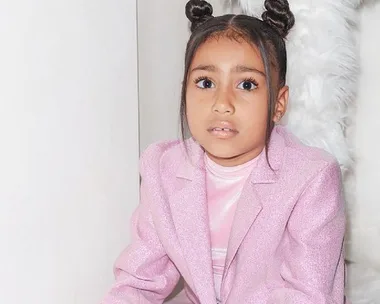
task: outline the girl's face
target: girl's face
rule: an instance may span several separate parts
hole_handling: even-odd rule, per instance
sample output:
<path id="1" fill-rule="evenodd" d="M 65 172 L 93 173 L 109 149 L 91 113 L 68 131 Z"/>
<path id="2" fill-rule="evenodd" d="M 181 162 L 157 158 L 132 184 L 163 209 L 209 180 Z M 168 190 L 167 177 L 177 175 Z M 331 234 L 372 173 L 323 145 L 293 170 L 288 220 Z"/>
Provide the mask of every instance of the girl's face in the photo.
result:
<path id="1" fill-rule="evenodd" d="M 246 162 L 254 158 L 261 153 L 265 145 L 268 109 L 268 91 L 264 66 L 258 49 L 243 40 L 239 41 L 226 37 L 210 38 L 197 50 L 189 70 L 186 97 L 187 118 L 190 131 L 195 140 L 204 148 L 209 157 L 217 163 L 224 166 L 235 166 Z M 288 89 L 285 87 L 279 90 L 278 101 L 275 108 L 275 117 L 271 118 L 278 122 L 278 117 L 285 113 L 288 93 Z M 274 76 L 273 80 L 276 85 L 277 80 Z"/>

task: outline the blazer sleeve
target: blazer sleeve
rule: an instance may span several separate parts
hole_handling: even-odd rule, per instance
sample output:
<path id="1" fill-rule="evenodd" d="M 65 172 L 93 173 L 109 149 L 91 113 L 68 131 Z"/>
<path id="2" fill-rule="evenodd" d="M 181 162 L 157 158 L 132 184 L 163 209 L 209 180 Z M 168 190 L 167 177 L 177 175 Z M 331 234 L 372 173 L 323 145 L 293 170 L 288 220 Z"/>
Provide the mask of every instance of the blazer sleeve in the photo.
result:
<path id="1" fill-rule="evenodd" d="M 132 217 L 132 242 L 121 254 L 115 263 L 114 272 L 116 278 L 116 282 L 106 296 L 102 304 L 154 304 L 162 303 L 175 287 L 178 281 L 180 276 L 178 271 L 167 255 L 156 232 L 152 217 L 151 203 L 154 203 L 149 190 L 150 187 L 144 177 L 145 170 L 141 164 L 141 173 L 140 202 L 138 207 Z"/>
<path id="2" fill-rule="evenodd" d="M 311 182 L 300 197 L 289 219 L 287 227 L 287 239 L 288 243 L 286 247 L 285 258 L 281 268 L 281 275 L 285 283 L 284 287 L 272 291 L 267 304 L 339 304 L 346 303 L 344 294 L 345 276 L 344 251 L 345 218 L 344 201 L 342 192 L 341 173 L 338 163 L 328 163 Z"/>

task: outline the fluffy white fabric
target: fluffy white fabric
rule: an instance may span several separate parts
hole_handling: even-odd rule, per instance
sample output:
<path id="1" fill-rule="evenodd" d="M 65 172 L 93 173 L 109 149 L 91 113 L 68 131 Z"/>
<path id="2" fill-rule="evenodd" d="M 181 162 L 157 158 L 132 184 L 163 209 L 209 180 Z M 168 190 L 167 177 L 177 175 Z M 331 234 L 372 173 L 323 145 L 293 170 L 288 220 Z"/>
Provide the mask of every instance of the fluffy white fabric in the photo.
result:
<path id="1" fill-rule="evenodd" d="M 290 33 L 287 40 L 288 60 L 288 77 L 287 82 L 291 89 L 289 109 L 285 122 L 300 139 L 310 145 L 321 147 L 335 155 L 344 169 L 349 168 L 352 163 L 351 150 L 345 135 L 345 128 L 349 114 L 348 109 L 355 97 L 358 71 L 357 66 L 357 50 L 351 24 L 357 24 L 357 14 L 356 9 L 361 0 L 290 0 L 290 7 L 296 18 L 296 24 Z M 263 10 L 263 0 L 238 0 L 244 12 L 251 15 L 260 16 Z"/>

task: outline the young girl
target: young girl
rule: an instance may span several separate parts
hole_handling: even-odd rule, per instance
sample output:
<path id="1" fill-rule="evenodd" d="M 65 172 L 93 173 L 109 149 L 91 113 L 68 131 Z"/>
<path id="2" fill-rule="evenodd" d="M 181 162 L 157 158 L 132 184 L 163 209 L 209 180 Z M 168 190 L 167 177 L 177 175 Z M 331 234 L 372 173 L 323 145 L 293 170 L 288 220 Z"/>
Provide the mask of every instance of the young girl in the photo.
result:
<path id="1" fill-rule="evenodd" d="M 344 271 L 343 242 L 345 223 L 339 164 L 331 156 L 321 150 L 303 145 L 283 127 L 277 124 L 285 113 L 288 101 L 288 88 L 285 84 L 287 62 L 284 39 L 294 24 L 294 18 L 286 0 L 266 0 L 262 20 L 244 15 L 228 15 L 213 17 L 211 4 L 200 0 L 191 0 L 186 7 L 186 14 L 192 23 L 192 34 L 187 46 L 181 105 L 182 131 L 190 133 L 190 139 L 179 141 L 167 141 L 150 146 L 141 157 L 141 202 L 133 218 L 133 242 L 118 258 L 115 269 L 117 281 L 102 304 L 162 303 L 173 290 L 181 276 L 184 280 L 187 298 L 190 303 L 212 304 L 219 303 L 344 304 Z"/>

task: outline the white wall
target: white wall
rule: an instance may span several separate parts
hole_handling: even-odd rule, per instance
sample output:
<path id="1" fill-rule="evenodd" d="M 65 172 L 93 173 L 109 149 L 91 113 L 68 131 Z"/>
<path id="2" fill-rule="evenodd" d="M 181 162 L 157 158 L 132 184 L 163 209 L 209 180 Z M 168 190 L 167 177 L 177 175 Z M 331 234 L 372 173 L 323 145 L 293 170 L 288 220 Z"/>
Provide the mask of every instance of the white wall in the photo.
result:
<path id="1" fill-rule="evenodd" d="M 356 250 L 362 253 L 362 258 L 380 269 L 380 182 L 380 68 L 380 61 L 379 57 L 380 49 L 380 36 L 377 32 L 380 27 L 380 1 L 373 5 L 369 3 L 361 12 L 360 62 L 361 68 L 360 87 L 357 102 L 358 107 L 357 112 L 356 139 L 357 167 L 356 183 L 357 187 L 357 204 L 355 220 L 356 228 L 355 232 L 361 234 L 358 238 L 361 250 Z M 376 250 L 373 250 L 373 246 L 376 246 Z"/>
<path id="2" fill-rule="evenodd" d="M 135 1 L 113 0 L 5 0 L 0 2 L 0 201 L 0 303 L 59 304 L 91 304 L 99 302 L 113 280 L 112 267 L 114 260 L 128 241 L 129 216 L 138 202 L 138 119 L 136 45 L 136 13 Z"/>
<path id="3" fill-rule="evenodd" d="M 138 0 L 138 33 L 139 55 L 139 80 L 140 132 L 140 149 L 144 150 L 149 143 L 164 139 L 174 139 L 179 137 L 179 115 L 180 95 L 186 43 L 190 36 L 188 28 L 189 22 L 185 15 L 185 6 L 188 0 L 162 0 L 158 1 L 144 0 Z M 232 9 L 228 7 L 223 7 L 223 0 L 211 1 L 214 9 L 214 15 L 219 15 Z"/>
<path id="4" fill-rule="evenodd" d="M 380 25 L 380 1 L 372 3 L 368 2 L 361 11 L 361 34 L 359 39 L 361 68 L 359 92 L 357 99 L 357 117 L 355 143 L 357 156 L 356 177 L 356 202 L 351 211 L 351 228 L 349 239 L 352 243 L 352 249 L 349 256 L 351 260 L 357 263 L 349 266 L 349 296 L 353 304 L 380 304 L 380 183 L 380 65 L 380 36 L 378 32 Z"/>

